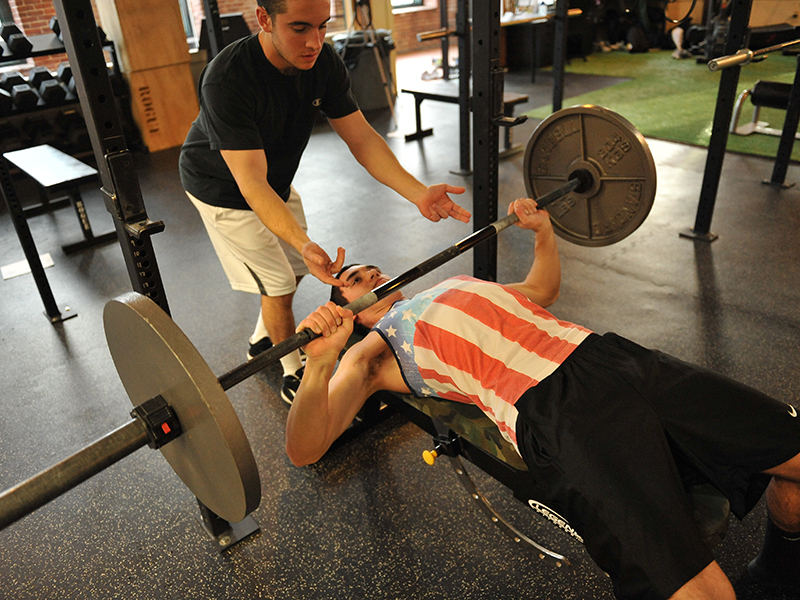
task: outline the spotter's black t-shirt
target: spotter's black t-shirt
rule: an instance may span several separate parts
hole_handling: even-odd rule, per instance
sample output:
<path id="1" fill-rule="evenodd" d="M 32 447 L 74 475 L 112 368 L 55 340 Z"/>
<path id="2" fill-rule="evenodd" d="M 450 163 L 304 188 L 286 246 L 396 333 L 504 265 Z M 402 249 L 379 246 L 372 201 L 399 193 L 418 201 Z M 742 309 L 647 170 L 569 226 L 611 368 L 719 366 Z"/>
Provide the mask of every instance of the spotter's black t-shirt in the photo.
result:
<path id="1" fill-rule="evenodd" d="M 330 44 L 325 44 L 314 66 L 309 70 L 290 75 L 283 74 L 266 59 L 257 34 L 234 42 L 221 51 L 204 69 L 198 85 L 200 113 L 192 125 L 181 150 L 179 165 L 182 184 L 185 190 L 207 204 L 226 208 L 250 209 L 219 151 L 264 149 L 268 166 L 268 183 L 285 200 L 289 198 L 290 187 L 320 111 L 329 118 L 341 118 L 359 109 L 351 90 L 349 74 L 342 60 Z"/>

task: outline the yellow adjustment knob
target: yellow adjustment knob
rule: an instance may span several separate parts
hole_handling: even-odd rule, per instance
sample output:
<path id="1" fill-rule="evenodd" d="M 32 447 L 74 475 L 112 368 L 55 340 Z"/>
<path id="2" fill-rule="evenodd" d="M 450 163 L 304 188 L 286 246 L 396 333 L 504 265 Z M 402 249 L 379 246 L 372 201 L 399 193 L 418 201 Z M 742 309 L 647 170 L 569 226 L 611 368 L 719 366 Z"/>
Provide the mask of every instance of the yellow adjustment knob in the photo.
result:
<path id="1" fill-rule="evenodd" d="M 427 450 L 422 453 L 423 459 L 428 465 L 434 465 L 435 459 L 439 454 L 435 451 L 427 451 Z"/>

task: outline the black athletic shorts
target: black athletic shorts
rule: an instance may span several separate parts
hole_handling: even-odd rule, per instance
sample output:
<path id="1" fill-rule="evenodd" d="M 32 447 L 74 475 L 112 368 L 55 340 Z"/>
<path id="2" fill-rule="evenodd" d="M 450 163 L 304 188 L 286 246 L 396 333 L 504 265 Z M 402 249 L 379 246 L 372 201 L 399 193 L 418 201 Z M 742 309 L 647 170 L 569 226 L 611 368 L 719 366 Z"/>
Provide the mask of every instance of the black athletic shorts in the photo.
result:
<path id="1" fill-rule="evenodd" d="M 599 566 L 611 576 L 618 599 L 665 600 L 714 560 L 700 537 L 685 491 L 692 484 L 710 482 L 729 498 L 732 512 L 741 519 L 758 501 L 770 480 L 761 471 L 780 465 L 800 452 L 800 418 L 792 407 L 730 379 L 635 344 L 614 334 L 590 335 L 555 372 L 519 399 L 516 431 L 519 448 L 543 496 L 536 499 L 564 517 L 583 539 L 588 552 Z"/>

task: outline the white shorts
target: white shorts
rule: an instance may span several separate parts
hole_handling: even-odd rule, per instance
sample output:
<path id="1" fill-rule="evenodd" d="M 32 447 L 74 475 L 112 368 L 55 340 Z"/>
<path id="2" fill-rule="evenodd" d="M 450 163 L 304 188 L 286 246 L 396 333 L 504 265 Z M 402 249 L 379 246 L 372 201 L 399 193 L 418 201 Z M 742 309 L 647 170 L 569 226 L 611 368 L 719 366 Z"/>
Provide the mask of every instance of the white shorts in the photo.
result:
<path id="1" fill-rule="evenodd" d="M 310 273 L 300 253 L 269 230 L 253 211 L 215 207 L 202 202 L 187 192 L 187 195 L 199 212 L 218 257 L 233 289 L 268 296 L 281 296 L 293 293 L 296 289 L 296 278 Z M 286 204 L 305 232 L 307 225 L 300 196 L 292 187 L 290 197 Z"/>

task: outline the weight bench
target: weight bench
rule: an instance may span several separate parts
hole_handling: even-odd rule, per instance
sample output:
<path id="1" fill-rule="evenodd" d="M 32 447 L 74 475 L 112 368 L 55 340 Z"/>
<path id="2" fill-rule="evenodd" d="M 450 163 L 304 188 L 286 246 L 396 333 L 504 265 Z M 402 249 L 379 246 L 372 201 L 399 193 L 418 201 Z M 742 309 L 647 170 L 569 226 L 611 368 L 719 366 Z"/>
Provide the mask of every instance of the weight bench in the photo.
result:
<path id="1" fill-rule="evenodd" d="M 27 217 L 65 206 L 68 202 L 73 205 L 80 223 L 84 240 L 62 246 L 63 251 L 68 254 L 93 246 L 115 240 L 117 237 L 114 231 L 98 236 L 94 236 L 80 192 L 80 185 L 99 180 L 97 170 L 49 145 L 40 145 L 29 148 L 5 153 L 3 157 L 34 181 L 39 191 L 41 203 L 23 210 L 23 214 Z"/>
<path id="2" fill-rule="evenodd" d="M 413 94 L 415 103 L 415 116 L 416 130 L 413 134 L 405 134 L 405 141 L 411 141 L 418 140 L 433 134 L 433 128 L 422 129 L 421 114 L 420 108 L 423 101 L 428 100 L 454 104 L 460 104 L 460 97 L 453 95 L 448 85 L 439 85 L 431 84 L 428 90 L 401 89 L 401 93 Z M 509 92 L 503 92 L 503 110 L 504 116 L 509 117 L 513 116 L 516 105 L 526 103 L 529 99 L 528 95 Z M 513 146 L 511 127 L 505 127 L 504 146 L 499 153 L 499 157 L 506 157 L 521 151 L 525 148 L 521 145 Z"/>
<path id="3" fill-rule="evenodd" d="M 411 395 L 381 392 L 381 400 L 403 414 L 418 426 L 434 436 L 434 452 L 424 453 L 425 461 L 431 464 L 437 455 L 447 454 L 459 479 L 478 506 L 505 534 L 531 551 L 541 559 L 559 567 L 571 564 L 567 558 L 538 544 L 507 523 L 494 510 L 475 487 L 458 456 L 462 456 L 510 489 L 515 497 L 580 541 L 580 537 L 552 512 L 536 501 L 536 486 L 524 462 L 509 442 L 504 439 L 493 422 L 476 406 L 434 398 L 417 398 Z M 694 486 L 688 495 L 704 542 L 710 547 L 718 546 L 727 531 L 730 507 L 727 499 L 710 485 Z"/>
<path id="4" fill-rule="evenodd" d="M 783 110 L 787 109 L 792 84 L 777 82 L 757 80 L 752 89 L 745 89 L 738 97 L 736 101 L 729 131 L 734 134 L 745 136 L 757 133 L 781 137 L 782 129 L 771 128 L 767 122 L 759 121 L 760 109 L 764 107 Z M 754 107 L 751 122 L 739 125 L 743 105 L 749 97 Z M 795 133 L 795 138 L 800 140 L 800 134 Z"/>

